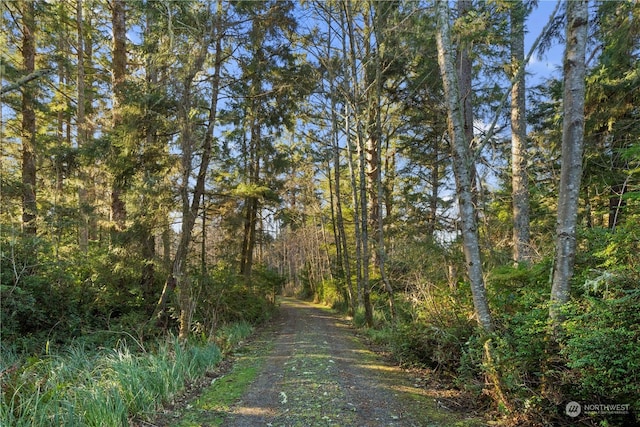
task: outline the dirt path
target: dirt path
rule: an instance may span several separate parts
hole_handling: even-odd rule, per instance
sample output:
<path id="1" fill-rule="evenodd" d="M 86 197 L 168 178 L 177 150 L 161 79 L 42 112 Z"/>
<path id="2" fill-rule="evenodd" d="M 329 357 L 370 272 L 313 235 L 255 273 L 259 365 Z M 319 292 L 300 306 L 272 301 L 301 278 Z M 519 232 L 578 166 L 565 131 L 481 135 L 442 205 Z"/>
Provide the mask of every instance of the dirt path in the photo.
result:
<path id="1" fill-rule="evenodd" d="M 347 323 L 327 310 L 311 304 L 284 297 L 281 301 L 280 313 L 269 330 L 265 331 L 250 345 L 251 349 L 237 356 L 234 367 L 197 400 L 188 406 L 188 410 L 168 425 L 183 426 L 203 426 L 220 425 L 232 427 L 259 426 L 480 426 L 479 420 L 465 419 L 438 406 L 428 391 L 415 384 L 415 379 L 399 369 L 389 365 L 362 344 Z M 220 403 L 220 398 L 225 395 L 230 404 Z"/>

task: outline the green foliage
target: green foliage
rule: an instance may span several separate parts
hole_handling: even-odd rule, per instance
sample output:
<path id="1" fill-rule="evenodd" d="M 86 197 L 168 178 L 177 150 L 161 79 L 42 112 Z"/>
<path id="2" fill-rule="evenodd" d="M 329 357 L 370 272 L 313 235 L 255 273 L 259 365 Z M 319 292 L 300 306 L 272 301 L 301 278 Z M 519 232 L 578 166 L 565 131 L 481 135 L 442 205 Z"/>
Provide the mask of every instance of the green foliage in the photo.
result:
<path id="1" fill-rule="evenodd" d="M 365 308 L 362 306 L 357 307 L 353 316 L 353 322 L 356 327 L 362 328 L 366 327 L 366 319 Z M 382 310 L 378 310 L 374 308 L 373 311 L 373 322 L 374 328 L 378 328 L 383 327 L 388 322 L 388 318 Z"/>
<path id="2" fill-rule="evenodd" d="M 461 361 L 465 344 L 474 331 L 474 323 L 470 320 L 454 316 L 450 316 L 440 319 L 440 325 L 436 326 L 432 324 L 419 323 L 415 324 L 407 323 L 398 324 L 395 328 L 391 343 L 394 354 L 402 364 L 416 364 L 426 366 L 444 373 L 448 376 L 457 373 Z"/>
<path id="3" fill-rule="evenodd" d="M 550 260 L 545 260 L 529 267 L 525 266 L 516 267 L 505 265 L 497 267 L 489 272 L 486 286 L 489 300 L 496 313 L 500 316 L 504 314 L 508 316 L 519 313 L 525 312 L 531 307 L 549 300 L 550 290 L 548 286 L 552 269 Z"/>
<path id="4" fill-rule="evenodd" d="M 640 411 L 640 311 L 640 291 L 636 289 L 618 292 L 616 296 L 607 298 L 587 296 L 575 302 L 570 309 L 571 317 L 566 323 L 566 343 L 561 353 L 567 358 L 568 366 L 572 371 L 569 382 L 565 385 L 569 393 L 585 401 L 598 401 L 605 399 L 615 402 L 631 404 L 635 411 Z"/>
<path id="5" fill-rule="evenodd" d="M 315 277 L 318 275 L 312 273 L 313 266 L 307 261 L 298 273 L 298 278 L 301 285 L 298 291 L 298 296 L 303 299 L 323 303 L 332 306 L 343 306 L 348 304 L 348 293 L 346 287 L 346 280 L 335 277 Z M 355 277 L 351 279 L 355 283 Z"/>
<path id="6" fill-rule="evenodd" d="M 63 335 L 78 325 L 78 306 L 74 296 L 78 283 L 78 277 L 68 268 L 73 261 L 58 259 L 51 256 L 52 247 L 40 238 L 25 238 L 15 239 L 1 239 L 2 257 L 0 261 L 0 304 L 2 311 L 1 321 L 3 338 L 8 341 L 43 331 L 61 330 Z"/>
<path id="7" fill-rule="evenodd" d="M 245 321 L 235 322 L 236 323 L 225 324 L 216 331 L 216 335 L 214 339 L 221 351 L 225 353 L 236 347 L 243 340 L 250 336 L 254 330 L 252 325 Z"/>
<path id="8" fill-rule="evenodd" d="M 22 341 L 26 351 L 40 351 L 27 341 L 33 336 L 44 336 L 53 342 L 65 343 L 84 334 L 106 329 L 133 330 L 146 320 L 146 309 L 155 303 L 155 297 L 145 301 L 140 285 L 140 273 L 144 260 L 127 250 L 109 251 L 106 247 L 92 246 L 87 254 L 78 251 L 55 255 L 55 249 L 49 242 L 38 239 L 36 243 L 26 239 L 2 240 L 3 251 L 1 260 L 0 291 L 1 320 L 3 339 L 9 342 Z M 156 278 L 156 289 L 160 289 L 160 278 Z M 30 259 L 38 259 L 31 265 Z M 34 256 L 33 249 L 34 245 L 37 249 Z"/>
<path id="9" fill-rule="evenodd" d="M 303 290 L 301 297 L 320 302 L 335 308 L 340 307 L 346 307 L 348 302 L 348 298 L 344 281 L 339 279 L 331 279 L 327 278 L 317 284 L 312 292 L 307 280 L 303 280 L 303 284 L 308 284 Z"/>
<path id="10" fill-rule="evenodd" d="M 193 298 L 198 300 L 200 308 L 196 312 L 194 318 L 195 332 L 205 337 L 211 337 L 215 336 L 219 327 L 226 324 L 240 323 L 257 324 L 262 322 L 270 317 L 275 307 L 275 297 L 280 291 L 285 279 L 274 270 L 262 265 L 256 266 L 248 283 L 245 277 L 235 272 L 230 265 L 221 263 L 209 271 L 206 276 L 199 275 L 195 277 Z"/>
<path id="11" fill-rule="evenodd" d="M 475 331 L 475 323 L 469 316 L 470 305 L 462 299 L 448 297 L 445 290 L 433 288 L 428 291 L 432 293 L 428 300 L 412 300 L 405 298 L 396 298 L 396 317 L 392 322 L 389 317 L 384 318 L 384 309 L 375 309 L 377 329 L 367 332 L 376 343 L 388 345 L 394 356 L 402 365 L 415 365 L 429 367 L 442 373 L 447 376 L 453 376 L 459 369 L 466 343 Z M 364 313 L 359 310 L 354 318 L 354 324 L 364 326 Z M 385 294 L 379 298 L 386 298 Z"/>
<path id="12" fill-rule="evenodd" d="M 594 257 L 600 260 L 598 267 L 610 269 L 616 271 L 632 270 L 634 266 L 640 266 L 640 232 L 637 226 L 637 222 L 638 216 L 630 217 L 627 222 L 614 231 L 606 233 L 604 237 L 596 241 L 603 244 L 593 252 Z"/>
<path id="13" fill-rule="evenodd" d="M 465 344 L 456 382 L 460 387 L 479 397 L 487 392 L 504 411 L 507 405 L 516 413 L 528 416 L 537 416 L 535 411 L 540 411 L 544 405 L 539 390 L 547 361 L 548 335 L 548 307 L 546 302 L 536 304 L 532 303 L 525 310 L 510 314 L 504 313 L 496 319 L 500 323 L 494 333 L 487 335 L 477 329 Z M 496 386 L 507 399 L 504 403 L 496 393 Z M 498 383 L 490 386 L 486 384 L 484 378 L 490 378 Z M 487 356 L 487 340 L 490 340 L 490 360 Z"/>
<path id="14" fill-rule="evenodd" d="M 220 351 L 215 344 L 182 346 L 175 338 L 158 343 L 156 351 L 150 352 L 141 347 L 133 352 L 124 340 L 113 350 L 90 351 L 81 345 L 70 346 L 64 352 L 52 353 L 42 357 L 32 357 L 20 365 L 12 351 L 2 348 L 2 360 L 17 361 L 13 366 L 2 366 L 4 376 L 2 400 L 0 404 L 0 424 L 13 426 L 42 425 L 86 426 L 125 425 L 133 418 L 144 418 L 183 390 L 186 383 L 202 376 L 220 360 Z"/>

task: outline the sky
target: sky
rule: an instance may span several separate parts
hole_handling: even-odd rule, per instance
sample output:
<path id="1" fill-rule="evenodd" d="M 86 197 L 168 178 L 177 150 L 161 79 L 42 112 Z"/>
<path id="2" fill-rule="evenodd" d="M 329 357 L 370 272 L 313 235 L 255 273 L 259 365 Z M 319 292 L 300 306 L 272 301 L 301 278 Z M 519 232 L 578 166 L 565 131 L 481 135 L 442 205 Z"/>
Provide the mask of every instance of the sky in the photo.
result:
<path id="1" fill-rule="evenodd" d="M 555 43 L 541 58 L 536 52 L 532 57 L 527 66 L 528 80 L 527 85 L 530 87 L 537 84 L 550 77 L 561 77 L 563 53 L 564 53 L 564 46 L 555 41 Z M 557 0 L 540 0 L 537 7 L 533 10 L 527 20 L 526 27 L 527 33 L 525 37 L 525 55 L 527 54 L 535 40 L 548 22 L 557 4 Z"/>

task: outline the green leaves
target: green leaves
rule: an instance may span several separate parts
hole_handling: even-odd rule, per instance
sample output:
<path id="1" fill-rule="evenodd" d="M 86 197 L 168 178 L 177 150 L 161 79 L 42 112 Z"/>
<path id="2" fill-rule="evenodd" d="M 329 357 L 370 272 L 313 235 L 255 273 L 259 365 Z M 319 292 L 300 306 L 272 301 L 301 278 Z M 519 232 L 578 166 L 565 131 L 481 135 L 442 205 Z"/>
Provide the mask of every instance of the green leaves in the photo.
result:
<path id="1" fill-rule="evenodd" d="M 264 186 L 254 183 L 240 183 L 233 191 L 233 195 L 240 197 L 248 197 L 259 198 L 263 199 L 270 195 L 274 194 L 268 187 Z"/>
<path id="2" fill-rule="evenodd" d="M 577 374 L 573 388 L 575 396 L 587 401 L 601 395 L 614 402 L 628 403 L 637 409 L 640 408 L 640 401 L 638 391 L 638 380 L 640 376 L 640 316 L 637 308 L 640 304 L 640 292 L 634 290 L 619 298 L 603 300 L 598 298 L 588 298 L 580 305 L 573 306 L 579 313 L 566 323 L 567 341 L 563 353 L 568 359 L 568 364 Z"/>

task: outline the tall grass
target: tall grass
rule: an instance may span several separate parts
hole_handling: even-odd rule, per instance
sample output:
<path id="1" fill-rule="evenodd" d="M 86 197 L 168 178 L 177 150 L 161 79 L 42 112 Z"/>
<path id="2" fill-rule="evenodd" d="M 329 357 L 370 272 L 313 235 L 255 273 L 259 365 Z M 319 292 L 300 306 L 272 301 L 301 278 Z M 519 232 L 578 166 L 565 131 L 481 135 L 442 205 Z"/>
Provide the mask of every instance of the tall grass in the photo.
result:
<path id="1" fill-rule="evenodd" d="M 219 329 L 216 335 L 215 341 L 224 354 L 233 348 L 239 345 L 242 341 L 244 339 L 252 333 L 254 329 L 252 325 L 245 321 L 240 321 L 224 325 Z"/>
<path id="2" fill-rule="evenodd" d="M 0 425 L 5 426 L 126 426 L 132 418 L 146 418 L 183 389 L 186 383 L 204 375 L 207 371 L 217 364 L 221 357 L 219 347 L 212 343 L 205 345 L 183 345 L 173 338 L 160 343 L 155 351 L 147 352 L 138 348 L 132 352 L 124 340 L 114 349 L 88 350 L 80 344 L 75 344 L 61 352 L 40 357 L 33 357 L 22 362 L 20 368 L 15 368 L 18 358 L 14 352 L 3 349 L 0 369 L 2 373 L 2 394 L 0 402 Z"/>

